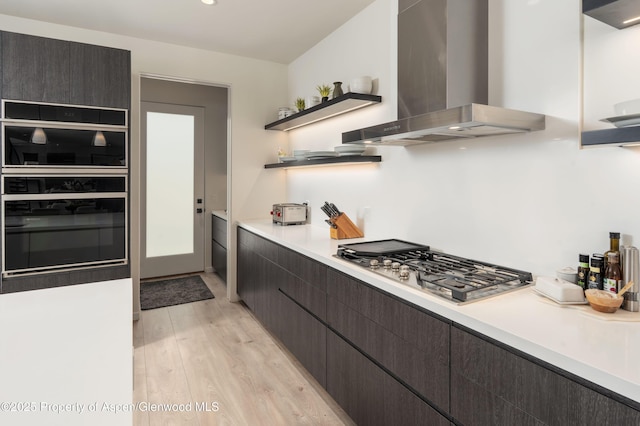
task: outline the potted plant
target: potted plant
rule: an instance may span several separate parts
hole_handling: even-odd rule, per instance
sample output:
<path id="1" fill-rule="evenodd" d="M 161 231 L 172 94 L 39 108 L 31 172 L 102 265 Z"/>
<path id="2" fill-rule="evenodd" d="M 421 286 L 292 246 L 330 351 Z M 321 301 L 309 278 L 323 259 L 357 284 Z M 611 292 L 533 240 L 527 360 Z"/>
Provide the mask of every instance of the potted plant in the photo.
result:
<path id="1" fill-rule="evenodd" d="M 328 101 L 328 98 L 330 94 L 331 90 L 330 86 L 325 84 L 317 85 L 317 89 L 322 99 L 322 103 Z"/>
<path id="2" fill-rule="evenodd" d="M 305 108 L 305 99 L 303 98 L 297 98 L 295 101 L 295 105 L 299 112 L 303 111 Z"/>

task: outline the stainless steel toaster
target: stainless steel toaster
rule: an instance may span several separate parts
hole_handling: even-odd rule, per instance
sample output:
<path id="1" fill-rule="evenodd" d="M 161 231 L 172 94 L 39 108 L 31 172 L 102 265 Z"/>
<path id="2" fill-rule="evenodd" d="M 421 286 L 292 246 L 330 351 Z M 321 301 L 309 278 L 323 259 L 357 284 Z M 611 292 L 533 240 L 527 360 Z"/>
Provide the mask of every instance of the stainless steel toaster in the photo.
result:
<path id="1" fill-rule="evenodd" d="M 283 203 L 279 204 L 274 204 L 271 212 L 273 223 L 284 225 L 290 225 L 305 224 L 307 220 L 307 204 Z"/>

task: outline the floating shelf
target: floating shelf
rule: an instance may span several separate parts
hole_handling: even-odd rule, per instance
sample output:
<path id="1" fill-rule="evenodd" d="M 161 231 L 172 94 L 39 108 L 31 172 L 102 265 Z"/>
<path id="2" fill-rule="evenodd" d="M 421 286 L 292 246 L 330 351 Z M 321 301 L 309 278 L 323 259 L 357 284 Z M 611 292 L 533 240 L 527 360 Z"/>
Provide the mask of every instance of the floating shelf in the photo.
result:
<path id="1" fill-rule="evenodd" d="M 582 136 L 581 140 L 582 146 L 621 146 L 640 145 L 640 126 L 634 126 L 630 127 L 626 127 L 588 131 L 582 132 Z"/>
<path id="2" fill-rule="evenodd" d="M 336 98 L 326 101 L 285 118 L 265 125 L 265 130 L 274 130 L 287 131 L 322 120 L 381 102 L 381 96 L 356 93 L 349 92 Z"/>
<path id="3" fill-rule="evenodd" d="M 282 168 L 305 167 L 325 165 L 336 164 L 365 163 L 372 163 L 381 162 L 381 156 L 376 156 L 354 155 L 352 156 L 341 156 L 323 159 L 307 159 L 303 160 L 279 163 L 267 164 L 263 167 L 267 169 L 274 168 Z"/>

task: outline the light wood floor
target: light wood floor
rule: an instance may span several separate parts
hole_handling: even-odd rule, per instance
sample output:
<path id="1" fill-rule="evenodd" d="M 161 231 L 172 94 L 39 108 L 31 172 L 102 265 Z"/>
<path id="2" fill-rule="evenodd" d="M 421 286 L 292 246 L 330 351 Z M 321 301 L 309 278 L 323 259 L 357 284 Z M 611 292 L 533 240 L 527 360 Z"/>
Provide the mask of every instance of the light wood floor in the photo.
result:
<path id="1" fill-rule="evenodd" d="M 134 425 L 353 425 L 352 421 L 286 350 L 257 321 L 243 304 L 229 302 L 226 297 L 226 289 L 216 274 L 201 274 L 204 280 L 215 295 L 214 299 L 141 312 L 140 320 L 134 323 L 134 403 L 142 403 L 146 410 L 134 411 Z M 151 411 L 151 404 L 177 404 L 167 410 Z"/>

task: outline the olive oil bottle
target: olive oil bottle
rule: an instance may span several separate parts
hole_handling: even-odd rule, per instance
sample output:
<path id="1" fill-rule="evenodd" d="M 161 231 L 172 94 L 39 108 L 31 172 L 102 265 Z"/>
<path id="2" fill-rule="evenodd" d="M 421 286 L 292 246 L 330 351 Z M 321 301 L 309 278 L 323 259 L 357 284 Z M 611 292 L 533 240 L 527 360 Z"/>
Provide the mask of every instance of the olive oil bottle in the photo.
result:
<path id="1" fill-rule="evenodd" d="M 603 282 L 603 290 L 609 291 L 615 293 L 616 293 L 621 289 L 622 281 L 622 276 L 619 259 L 620 258 L 619 253 L 614 251 L 609 253 L 608 258 L 609 263 L 608 264 Z"/>
<path id="2" fill-rule="evenodd" d="M 601 272 L 605 273 L 609 265 L 609 255 L 612 253 L 617 253 L 618 257 L 618 262 L 619 266 L 621 265 L 620 258 L 621 257 L 620 252 L 620 232 L 609 232 L 610 242 L 610 249 L 604 253 L 604 267 L 605 269 Z"/>

